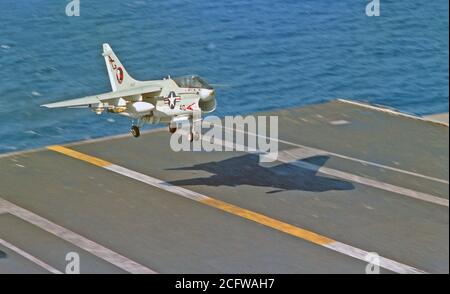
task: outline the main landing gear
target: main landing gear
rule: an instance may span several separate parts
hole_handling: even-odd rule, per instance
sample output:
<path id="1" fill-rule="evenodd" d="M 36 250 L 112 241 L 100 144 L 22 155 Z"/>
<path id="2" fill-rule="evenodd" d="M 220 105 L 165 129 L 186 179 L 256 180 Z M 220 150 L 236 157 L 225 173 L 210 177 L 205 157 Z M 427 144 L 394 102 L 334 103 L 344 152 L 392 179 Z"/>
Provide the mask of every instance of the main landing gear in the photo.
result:
<path id="1" fill-rule="evenodd" d="M 169 126 L 169 132 L 173 134 L 174 133 L 176 132 L 177 128 L 178 127 L 171 127 L 170 123 Z"/>
<path id="2" fill-rule="evenodd" d="M 199 133 L 194 131 L 191 123 L 190 131 L 187 135 L 188 141 L 191 142 L 199 140 L 200 136 Z M 168 126 L 169 132 L 173 134 L 174 133 L 177 131 L 177 126 L 173 126 L 173 124 L 169 124 Z"/>
<path id="3" fill-rule="evenodd" d="M 133 125 L 131 128 L 131 134 L 136 138 L 140 136 L 140 128 L 137 126 Z"/>
<path id="4" fill-rule="evenodd" d="M 130 131 L 133 136 L 133 137 L 138 138 L 140 135 L 140 128 L 144 126 L 145 120 L 144 118 L 133 119 L 132 122 L 131 130 Z"/>

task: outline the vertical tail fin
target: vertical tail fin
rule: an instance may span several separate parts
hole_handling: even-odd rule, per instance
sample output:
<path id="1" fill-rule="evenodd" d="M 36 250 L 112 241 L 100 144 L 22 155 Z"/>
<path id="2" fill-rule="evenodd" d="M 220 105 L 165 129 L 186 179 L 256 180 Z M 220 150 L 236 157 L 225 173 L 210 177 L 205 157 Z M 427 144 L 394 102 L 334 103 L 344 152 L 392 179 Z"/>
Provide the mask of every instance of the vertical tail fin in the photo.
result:
<path id="1" fill-rule="evenodd" d="M 135 85 L 137 81 L 130 76 L 123 65 L 113 51 L 109 44 L 105 43 L 103 46 L 103 55 L 105 59 L 107 70 L 111 85 L 113 91 L 121 90 L 122 89 L 126 89 Z"/>

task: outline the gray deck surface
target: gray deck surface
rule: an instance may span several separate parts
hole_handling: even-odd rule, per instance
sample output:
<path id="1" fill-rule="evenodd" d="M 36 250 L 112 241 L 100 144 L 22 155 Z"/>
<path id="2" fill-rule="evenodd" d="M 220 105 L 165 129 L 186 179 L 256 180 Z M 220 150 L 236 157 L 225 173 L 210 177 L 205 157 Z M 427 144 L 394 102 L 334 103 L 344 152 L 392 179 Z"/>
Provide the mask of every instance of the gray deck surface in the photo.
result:
<path id="1" fill-rule="evenodd" d="M 375 252 L 382 256 L 430 273 L 449 273 L 449 132 L 446 126 L 337 101 L 324 104 L 265 113 L 279 116 L 280 150 L 292 157 L 296 150 L 313 150 L 308 157 L 300 156 L 296 161 L 259 164 L 257 155 L 243 152 L 172 152 L 169 146 L 170 134 L 165 130 L 148 132 L 138 139 L 128 136 L 71 144 L 67 147 L 126 168 L 316 233 L 369 252 Z M 0 198 L 43 218 L 158 273 L 365 273 L 366 262 L 226 212 L 50 150 L 42 150 L 0 157 Z M 66 263 L 65 254 L 76 251 L 80 256 L 81 273 L 121 273 L 126 271 L 102 258 L 15 215 L 0 205 L 0 238 L 64 273 Z M 0 273 L 44 273 L 48 271 L 9 248 L 0 245 Z M 411 196 L 410 191 L 442 200 L 441 204 Z M 320 171 L 312 171 L 301 167 L 302 161 L 321 167 Z M 365 182 L 389 185 L 401 189 L 393 192 Z M 339 172 L 344 172 L 352 178 L 342 178 Z"/>

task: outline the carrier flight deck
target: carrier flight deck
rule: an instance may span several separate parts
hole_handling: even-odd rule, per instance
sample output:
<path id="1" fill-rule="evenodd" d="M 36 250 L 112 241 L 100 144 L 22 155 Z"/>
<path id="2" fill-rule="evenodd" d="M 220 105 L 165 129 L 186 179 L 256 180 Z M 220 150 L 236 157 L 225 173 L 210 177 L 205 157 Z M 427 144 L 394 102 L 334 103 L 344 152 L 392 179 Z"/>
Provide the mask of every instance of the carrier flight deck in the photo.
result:
<path id="1" fill-rule="evenodd" d="M 367 264 L 374 261 L 382 273 L 449 273 L 449 135 L 448 122 L 410 116 L 388 109 L 346 100 L 335 100 L 327 103 L 263 113 L 279 116 L 278 161 L 260 164 L 258 154 L 247 152 L 173 152 L 169 145 L 170 135 L 165 128 L 142 132 L 140 139 L 125 135 L 67 144 L 49 146 L 36 150 L 0 155 L 0 273 L 66 273 L 68 252 L 78 254 L 81 273 L 362 273 L 374 269 Z"/>

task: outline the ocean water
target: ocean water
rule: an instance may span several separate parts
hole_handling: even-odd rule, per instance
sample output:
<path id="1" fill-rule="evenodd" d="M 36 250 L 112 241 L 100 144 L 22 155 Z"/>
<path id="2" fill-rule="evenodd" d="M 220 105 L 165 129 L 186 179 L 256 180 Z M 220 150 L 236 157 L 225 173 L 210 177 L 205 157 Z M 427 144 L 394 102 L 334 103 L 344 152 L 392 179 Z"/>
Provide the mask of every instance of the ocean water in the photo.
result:
<path id="1" fill-rule="evenodd" d="M 169 0 L 165 1 L 123 0 L 96 1 L 80 0 L 82 14 L 78 17 L 67 17 L 64 10 L 69 0 L 0 0 L 0 153 L 126 132 L 130 125 L 128 119 L 111 114 L 98 116 L 85 109 L 50 110 L 39 107 L 39 104 L 111 91 L 101 52 L 101 43 L 109 42 L 130 73 L 137 79 L 157 79 L 169 74 L 173 76 L 196 73 L 212 83 L 219 84 L 217 115 L 242 114 L 265 110 L 312 104 L 342 97 L 386 105 L 418 115 L 448 111 L 449 81 L 448 0 L 421 1 L 417 0 L 381 0 L 381 17 L 367 17 L 364 9 L 369 0 L 287 0 L 283 1 L 243 0 L 212 1 L 202 0 Z"/>

